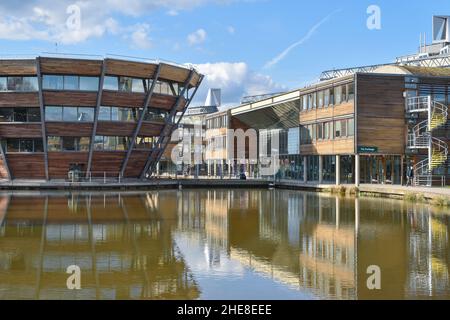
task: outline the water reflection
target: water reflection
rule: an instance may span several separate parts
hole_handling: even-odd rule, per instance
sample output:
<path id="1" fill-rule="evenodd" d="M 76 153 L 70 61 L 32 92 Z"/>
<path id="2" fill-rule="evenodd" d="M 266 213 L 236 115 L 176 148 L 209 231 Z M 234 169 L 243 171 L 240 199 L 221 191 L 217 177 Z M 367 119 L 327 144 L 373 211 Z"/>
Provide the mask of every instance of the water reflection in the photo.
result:
<path id="1" fill-rule="evenodd" d="M 294 191 L 270 190 L 186 190 L 130 193 L 110 193 L 42 194 L 28 193 L 0 194 L 0 299 L 241 299 L 309 299 L 450 298 L 449 266 L 450 262 L 449 215 L 433 207 L 385 199 L 345 198 Z M 371 265 L 379 265 L 382 272 L 382 291 L 372 291 L 366 288 L 366 268 Z M 82 269 L 82 290 L 71 291 L 66 288 L 66 267 L 75 264 Z"/>

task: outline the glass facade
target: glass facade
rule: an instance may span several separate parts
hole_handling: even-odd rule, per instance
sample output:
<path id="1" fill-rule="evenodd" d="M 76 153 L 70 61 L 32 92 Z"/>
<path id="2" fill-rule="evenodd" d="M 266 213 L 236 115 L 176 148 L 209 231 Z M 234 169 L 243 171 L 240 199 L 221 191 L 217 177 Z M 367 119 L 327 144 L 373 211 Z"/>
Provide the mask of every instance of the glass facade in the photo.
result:
<path id="1" fill-rule="evenodd" d="M 0 122 L 41 122 L 40 112 L 40 108 L 26 108 L 17 107 L 13 108 L 0 108 Z"/>
<path id="2" fill-rule="evenodd" d="M 310 181 L 319 181 L 319 156 L 308 156 L 306 157 L 307 165 L 307 180 Z"/>
<path id="3" fill-rule="evenodd" d="M 322 167 L 322 178 L 323 182 L 328 183 L 335 183 L 336 181 L 336 156 L 332 155 L 334 156 L 323 156 Z"/>
<path id="4" fill-rule="evenodd" d="M 73 151 L 74 152 L 89 152 L 90 138 L 86 137 L 69 137 L 49 136 L 47 139 L 47 147 L 49 152 Z"/>
<path id="5" fill-rule="evenodd" d="M 129 121 L 134 122 L 138 121 L 140 116 L 141 110 L 140 108 L 113 107 L 105 106 L 101 106 L 100 109 L 98 121 L 120 121 L 127 122 Z"/>
<path id="6" fill-rule="evenodd" d="M 58 122 L 62 121 L 69 122 L 94 122 L 94 107 L 73 107 L 63 106 L 65 107 L 59 106 L 45 106 L 45 120 L 51 122 L 53 121 Z"/>
<path id="7" fill-rule="evenodd" d="M 38 85 L 37 77 L 33 76 L 22 77 L 21 75 L 16 77 L 0 77 L 0 91 L 25 92 L 33 92 L 39 90 Z"/>
<path id="8" fill-rule="evenodd" d="M 82 76 L 68 75 L 43 75 L 43 90 L 70 90 L 93 91 L 98 91 L 99 85 L 99 78 L 97 77 Z"/>
<path id="9" fill-rule="evenodd" d="M 115 136 L 95 136 L 94 145 L 94 149 L 98 151 L 123 151 L 127 150 L 129 145 L 130 139 L 129 137 Z"/>
<path id="10" fill-rule="evenodd" d="M 18 152 L 22 153 L 43 152 L 43 148 L 42 139 L 34 138 L 9 138 L 3 141 L 3 146 L 5 153 L 14 153 Z"/>

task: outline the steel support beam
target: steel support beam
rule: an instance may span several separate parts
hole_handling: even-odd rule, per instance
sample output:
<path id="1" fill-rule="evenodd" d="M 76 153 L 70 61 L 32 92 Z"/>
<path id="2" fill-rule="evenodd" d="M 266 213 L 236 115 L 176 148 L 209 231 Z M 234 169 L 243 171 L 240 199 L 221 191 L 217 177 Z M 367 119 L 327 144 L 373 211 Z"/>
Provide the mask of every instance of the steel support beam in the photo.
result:
<path id="1" fill-rule="evenodd" d="M 88 162 L 86 172 L 86 178 L 88 178 L 91 171 L 92 166 L 92 162 L 94 147 L 94 142 L 96 134 L 99 114 L 102 98 L 104 79 L 106 68 L 106 60 L 105 58 L 102 62 L 102 68 L 99 82 L 99 86 L 97 95 L 96 106 L 94 112 L 94 120 L 89 149 Z"/>
<path id="2" fill-rule="evenodd" d="M 45 115 L 44 103 L 43 92 L 41 66 L 41 58 L 37 56 L 36 60 L 37 76 L 38 77 L 39 101 L 41 121 L 41 130 L 44 153 L 45 180 L 49 180 L 48 157 L 46 130 Z"/>
<path id="3" fill-rule="evenodd" d="M 2 139 L 0 139 L 0 152 L 1 156 L 3 159 L 4 165 L 6 169 L 7 173 L 7 177 L 10 182 L 12 179 L 12 177 L 8 162 L 6 155 L 4 151 L 2 143 Z"/>
<path id="4" fill-rule="evenodd" d="M 140 176 L 141 179 L 144 179 L 146 174 L 150 168 L 150 166 L 154 167 L 159 161 L 165 149 L 167 144 L 170 139 L 169 135 L 173 132 L 173 128 L 177 126 L 188 107 L 197 90 L 200 85 L 203 78 L 200 79 L 191 97 L 187 100 L 185 108 L 183 110 L 182 114 L 175 124 L 174 118 L 177 112 L 177 110 L 184 96 L 195 73 L 195 69 L 192 69 L 186 81 L 185 81 L 183 89 L 172 108 L 168 118 L 166 119 L 165 124 L 162 130 L 157 143 L 156 148 L 151 151 L 143 170 Z"/>
<path id="5" fill-rule="evenodd" d="M 144 102 L 143 109 L 133 134 L 132 138 L 128 147 L 127 153 L 120 170 L 120 175 L 123 176 L 133 149 L 134 149 L 136 139 L 139 133 L 141 128 L 152 97 L 154 92 L 154 89 L 159 78 L 160 73 L 161 69 L 161 64 L 159 64 L 153 76 L 152 86 L 149 88 Z"/>

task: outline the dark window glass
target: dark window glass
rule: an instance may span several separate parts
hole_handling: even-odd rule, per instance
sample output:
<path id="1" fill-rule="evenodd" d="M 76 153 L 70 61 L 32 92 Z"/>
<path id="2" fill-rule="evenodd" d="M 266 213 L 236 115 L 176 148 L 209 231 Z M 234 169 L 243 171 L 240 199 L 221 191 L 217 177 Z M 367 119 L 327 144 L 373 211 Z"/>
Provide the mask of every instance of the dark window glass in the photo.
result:
<path id="1" fill-rule="evenodd" d="M 346 102 L 347 100 L 347 87 L 348 86 L 344 85 L 342 87 L 342 102 Z"/>
<path id="2" fill-rule="evenodd" d="M 7 152 L 19 152 L 20 150 L 20 144 L 19 139 L 7 139 Z"/>
<path id="3" fill-rule="evenodd" d="M 94 108 L 86 107 L 82 107 L 78 108 L 78 121 L 85 122 L 93 122 L 94 120 Z"/>
<path id="4" fill-rule="evenodd" d="M 75 76 L 64 76 L 64 90 L 78 90 L 79 88 L 79 83 L 78 85 L 79 77 Z"/>
<path id="5" fill-rule="evenodd" d="M 14 121 L 14 113 L 13 108 L 0 108 L 0 122 L 10 122 Z"/>
<path id="6" fill-rule="evenodd" d="M 8 77 L 7 82 L 7 86 L 9 91 L 22 91 L 23 83 L 23 78 L 21 77 Z"/>
<path id="7" fill-rule="evenodd" d="M 62 147 L 63 151 L 76 151 L 76 142 L 77 138 L 71 137 L 63 137 L 62 140 Z"/>
<path id="8" fill-rule="evenodd" d="M 33 140 L 31 139 L 20 139 L 20 152 L 33 152 Z"/>
<path id="9" fill-rule="evenodd" d="M 103 150 L 104 148 L 103 141 L 104 143 L 104 137 L 102 136 L 95 136 L 94 143 L 94 149 L 97 150 Z"/>
<path id="10" fill-rule="evenodd" d="M 49 75 L 44 75 L 43 78 L 43 89 L 46 90 L 62 90 L 64 89 L 64 85 L 63 76 Z"/>
<path id="11" fill-rule="evenodd" d="M 17 122 L 27 122 L 27 109 L 25 108 L 14 108 L 14 121 Z"/>
<path id="12" fill-rule="evenodd" d="M 34 152 L 44 152 L 43 144 L 42 139 L 34 139 Z"/>
<path id="13" fill-rule="evenodd" d="M 78 119 L 77 108 L 75 107 L 64 107 L 63 110 L 63 121 L 65 121 L 76 122 Z"/>
<path id="14" fill-rule="evenodd" d="M 64 108 L 57 106 L 49 106 L 45 107 L 45 120 L 48 121 L 62 121 L 62 115 L 63 111 L 61 110 Z"/>
<path id="15" fill-rule="evenodd" d="M 104 121 L 111 121 L 111 108 L 109 107 L 102 106 L 100 107 L 99 116 L 99 120 Z"/>
<path id="16" fill-rule="evenodd" d="M 27 111 L 28 118 L 28 122 L 40 122 L 41 120 L 40 109 L 38 108 L 28 108 Z"/>
<path id="17" fill-rule="evenodd" d="M 352 83 L 348 85 L 348 99 L 349 101 L 354 100 L 354 83 Z"/>
<path id="18" fill-rule="evenodd" d="M 97 77 L 80 77 L 79 81 L 80 83 L 79 84 L 80 90 L 89 91 L 98 91 L 99 82 L 99 78 Z"/>
<path id="19" fill-rule="evenodd" d="M 116 77 L 111 76 L 107 76 L 104 78 L 104 82 L 103 89 L 106 90 L 110 90 L 117 91 L 118 89 L 118 78 Z"/>
<path id="20" fill-rule="evenodd" d="M 131 92 L 132 86 L 132 78 L 126 77 L 120 77 L 119 82 L 119 91 Z"/>

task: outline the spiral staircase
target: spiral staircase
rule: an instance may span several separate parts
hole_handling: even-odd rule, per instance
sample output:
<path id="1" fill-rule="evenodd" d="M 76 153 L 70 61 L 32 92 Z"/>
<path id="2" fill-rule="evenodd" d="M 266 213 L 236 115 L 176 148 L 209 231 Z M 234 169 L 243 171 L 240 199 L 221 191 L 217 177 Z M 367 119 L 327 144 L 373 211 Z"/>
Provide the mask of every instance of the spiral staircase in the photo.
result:
<path id="1" fill-rule="evenodd" d="M 446 164 L 448 157 L 448 146 L 446 142 L 433 136 L 433 131 L 446 125 L 448 117 L 448 107 L 443 104 L 432 100 L 430 96 L 419 96 L 406 99 L 406 108 L 408 113 L 427 114 L 426 120 L 420 122 L 414 126 L 408 138 L 408 148 L 413 149 L 428 149 L 428 157 L 421 161 L 415 164 L 413 168 L 414 172 L 414 184 L 417 186 L 422 185 L 431 186 L 433 179 L 433 170 L 438 168 Z"/>

